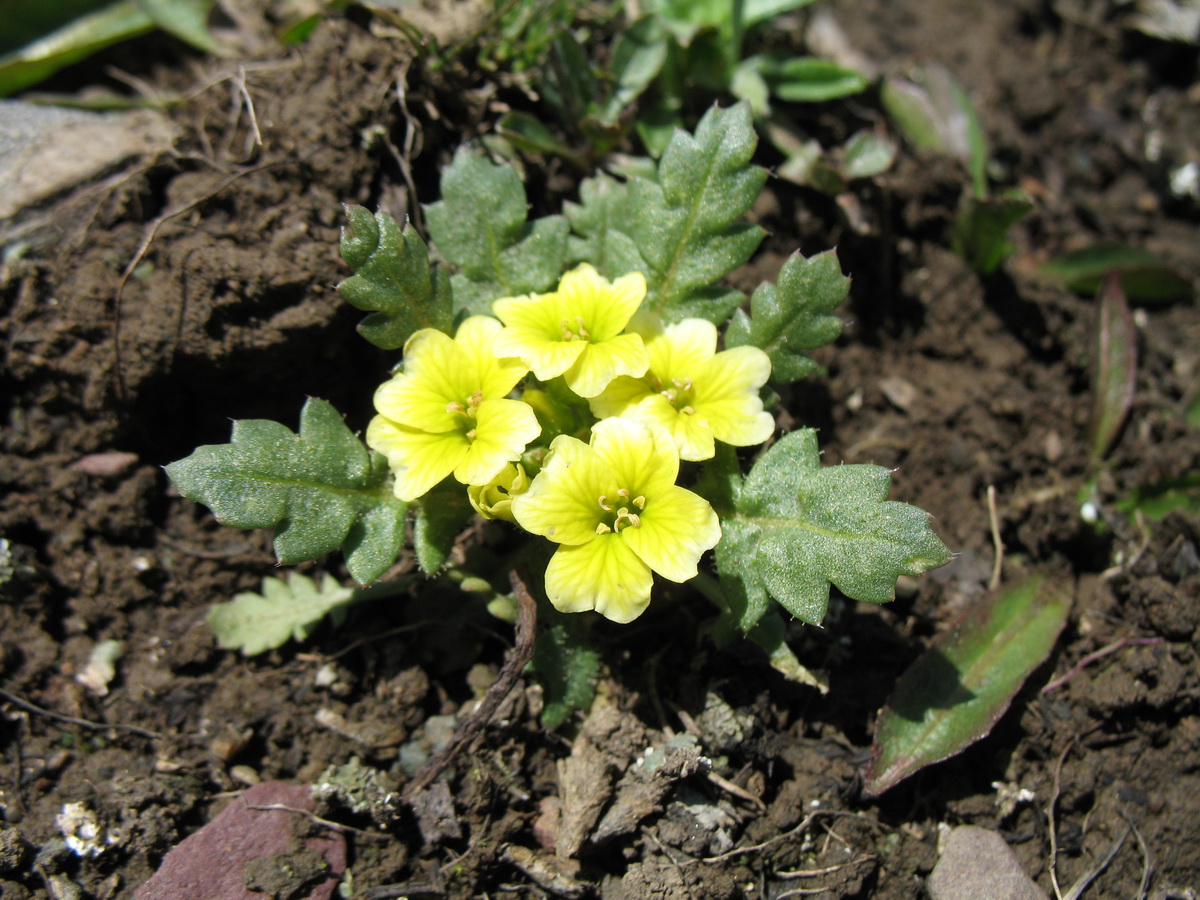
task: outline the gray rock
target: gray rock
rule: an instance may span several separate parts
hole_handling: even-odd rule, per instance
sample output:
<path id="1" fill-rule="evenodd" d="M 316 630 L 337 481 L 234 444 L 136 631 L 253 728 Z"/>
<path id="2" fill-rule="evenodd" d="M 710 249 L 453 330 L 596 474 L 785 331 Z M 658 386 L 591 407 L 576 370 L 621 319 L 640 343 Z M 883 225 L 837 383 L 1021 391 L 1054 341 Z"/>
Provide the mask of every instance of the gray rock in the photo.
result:
<path id="1" fill-rule="evenodd" d="M 952 830 L 947 838 L 939 861 L 928 879 L 927 888 L 931 900 L 1048 900 L 1047 893 L 1025 874 L 1012 850 L 998 833 L 976 826 L 962 826 Z"/>

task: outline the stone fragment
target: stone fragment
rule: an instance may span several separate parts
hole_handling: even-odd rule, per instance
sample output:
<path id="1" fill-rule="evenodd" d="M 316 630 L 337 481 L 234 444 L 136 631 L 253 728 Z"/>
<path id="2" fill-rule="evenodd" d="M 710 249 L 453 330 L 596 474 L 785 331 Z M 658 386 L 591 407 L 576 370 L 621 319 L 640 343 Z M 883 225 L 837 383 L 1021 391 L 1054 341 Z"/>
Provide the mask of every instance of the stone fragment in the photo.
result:
<path id="1" fill-rule="evenodd" d="M 1015 854 L 998 833 L 976 826 L 961 826 L 952 830 L 946 840 L 939 860 L 927 882 L 927 889 L 931 900 L 1049 900 L 1046 892 L 1030 879 L 1021 868 Z"/>

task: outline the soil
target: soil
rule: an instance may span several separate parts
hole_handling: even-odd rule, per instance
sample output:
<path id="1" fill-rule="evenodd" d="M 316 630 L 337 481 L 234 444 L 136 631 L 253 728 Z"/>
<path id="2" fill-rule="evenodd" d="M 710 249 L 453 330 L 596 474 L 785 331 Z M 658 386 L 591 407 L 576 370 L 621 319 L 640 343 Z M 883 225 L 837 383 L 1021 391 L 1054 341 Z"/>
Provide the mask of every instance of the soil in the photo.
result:
<path id="1" fill-rule="evenodd" d="M 892 497 L 930 510 L 955 561 L 922 579 L 903 579 L 898 600 L 881 608 L 836 599 L 823 629 L 792 625 L 791 644 L 805 664 L 828 674 L 829 694 L 787 681 L 751 646 L 716 651 L 705 635 L 712 613 L 698 596 L 668 591 L 635 626 L 594 625 L 603 673 L 596 707 L 551 733 L 538 726 L 539 688 L 527 678 L 414 811 L 385 790 L 356 811 L 330 800 L 317 811 L 344 826 L 355 897 L 573 896 L 695 898 L 817 896 L 895 900 L 922 896 L 945 825 L 973 824 L 1001 832 L 1029 876 L 1050 893 L 1052 846 L 1063 891 L 1093 869 L 1123 832 L 1131 833 L 1084 896 L 1190 898 L 1200 886 L 1200 518 L 1181 510 L 1137 526 L 1112 511 L 1111 501 L 1134 487 L 1198 471 L 1200 437 L 1180 413 L 1197 394 L 1200 316 L 1193 301 L 1137 307 L 1140 361 L 1132 414 L 1097 483 L 1106 529 L 1084 523 L 1077 494 L 1087 475 L 1093 301 L 1034 278 L 1037 263 L 1061 251 L 1112 239 L 1148 248 L 1193 280 L 1200 275 L 1196 201 L 1170 192 L 1168 172 L 1200 158 L 1196 47 L 1148 39 L 1107 3 L 840 0 L 827 4 L 854 47 L 883 72 L 940 61 L 975 100 L 993 152 L 995 182 L 1033 194 L 1037 210 L 1013 230 L 1017 252 L 998 274 L 981 279 L 948 250 L 948 229 L 965 176 L 955 164 L 902 151 L 895 167 L 840 200 L 775 179 L 754 212 L 771 236 L 738 285 L 774 277 L 788 252 L 836 249 L 853 282 L 844 337 L 819 353 L 829 378 L 800 384 L 784 399 L 783 422 L 819 426 L 826 463 L 869 462 L 894 468 Z M 306 395 L 330 399 L 356 429 L 368 422 L 371 392 L 396 358 L 363 344 L 333 286 L 349 273 L 336 252 L 344 202 L 384 208 L 400 217 L 436 199 L 437 172 L 460 142 L 486 134 L 507 105 L 533 107 L 511 78 L 458 64 L 430 74 L 402 38 L 372 32 L 366 16 L 327 20 L 301 47 L 246 43 L 243 60 L 207 60 L 155 37 L 116 49 L 55 82 L 72 88 L 119 65 L 156 93 L 180 97 L 166 112 L 178 130 L 174 148 L 56 198 L 50 225 L 6 257 L 0 279 L 4 342 L 0 526 L 13 569 L 1 602 L 0 895 L 131 897 L 174 848 L 259 780 L 314 784 L 330 766 L 357 765 L 404 787 L 414 753 L 427 753 L 499 671 L 513 630 L 428 582 L 407 597 L 353 607 L 342 625 L 252 660 L 218 648 L 204 623 L 208 607 L 277 573 L 267 534 L 225 530 L 202 508 L 173 494 L 160 467 L 202 444 L 226 442 L 230 418 L 271 418 L 293 425 Z M 986 491 L 994 487 L 1006 582 L 1035 571 L 1067 579 L 1075 601 L 1060 642 L 987 739 L 873 799 L 861 790 L 874 719 L 896 679 L 963 604 L 986 590 L 994 558 Z M 564 804 L 608 804 L 610 780 L 674 737 L 678 777 L 638 796 L 602 840 L 565 820 Z M 882 123 L 871 100 L 795 108 L 802 125 L 828 144 Z M 555 161 L 526 161 L 531 203 L 540 215 L 570 196 L 578 176 Z M 97 817 L 94 856 L 63 848 L 60 814 L 73 802 Z M 122 641 L 116 676 L 106 687 L 81 683 L 94 647 Z M 685 750 L 691 732 L 721 778 L 707 778 Z M 338 558 L 301 567 L 347 579 Z M 302 897 L 305 883 L 259 890 Z"/>

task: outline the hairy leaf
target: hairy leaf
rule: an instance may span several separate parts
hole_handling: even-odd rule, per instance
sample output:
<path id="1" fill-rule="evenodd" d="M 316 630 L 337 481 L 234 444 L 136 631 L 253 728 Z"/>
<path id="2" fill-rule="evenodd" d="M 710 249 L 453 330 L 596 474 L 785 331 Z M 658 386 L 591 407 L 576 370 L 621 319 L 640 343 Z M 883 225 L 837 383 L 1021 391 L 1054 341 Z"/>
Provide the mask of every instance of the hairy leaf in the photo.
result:
<path id="1" fill-rule="evenodd" d="M 473 511 L 464 486 L 451 479 L 447 479 L 424 496 L 420 502 L 414 527 L 413 544 L 418 564 L 424 573 L 433 574 L 439 571 L 445 563 L 457 537 L 461 533 Z"/>
<path id="2" fill-rule="evenodd" d="M 245 592 L 235 595 L 232 601 L 216 604 L 209 610 L 208 623 L 221 648 L 240 650 L 243 655 L 250 656 L 280 647 L 290 639 L 305 640 L 325 616 L 353 601 L 355 593 L 353 589 L 339 585 L 331 575 L 325 574 L 319 587 L 309 577 L 293 572 L 287 580 L 268 577 L 263 579 L 262 593 Z"/>
<path id="3" fill-rule="evenodd" d="M 818 365 L 806 351 L 831 343 L 842 331 L 843 321 L 829 312 L 845 301 L 851 280 L 843 275 L 835 251 L 829 250 L 807 259 L 797 252 L 782 266 L 777 285 L 762 283 L 751 296 L 749 316 L 740 309 L 735 312 L 726 333 L 726 346 L 754 345 L 763 349 L 771 359 L 773 380 L 786 383 L 798 380 L 818 371 Z"/>
<path id="4" fill-rule="evenodd" d="M 541 719 L 542 726 L 549 729 L 558 728 L 574 711 L 586 709 L 591 703 L 594 696 L 600 661 L 599 653 L 575 626 L 557 625 L 539 632 L 531 665 L 544 690 L 544 703 Z"/>
<path id="5" fill-rule="evenodd" d="M 808 102 L 821 102 L 861 93 L 869 86 L 870 80 L 862 74 L 829 61 L 813 57 L 783 57 L 767 55 L 746 62 L 753 62 L 773 95 L 787 101 Z"/>
<path id="6" fill-rule="evenodd" d="M 451 322 L 451 303 L 447 282 L 430 271 L 427 247 L 407 222 L 402 231 L 390 215 L 381 211 L 373 215 L 364 207 L 350 206 L 345 209 L 351 223 L 341 236 L 341 254 L 357 274 L 337 285 L 342 298 L 357 308 L 374 311 L 359 326 L 359 331 L 365 338 L 383 349 L 398 349 L 416 331 L 423 328 L 449 329 Z"/>
<path id="7" fill-rule="evenodd" d="M 722 518 L 722 539 L 716 550 L 716 562 L 728 594 L 740 592 L 740 628 L 749 631 L 766 610 L 769 595 L 796 618 L 818 625 L 827 611 L 830 584 L 852 599 L 881 604 L 893 599 L 895 579 L 901 575 L 916 575 L 944 564 L 951 556 L 931 528 L 928 514 L 913 505 L 886 500 L 890 485 L 889 470 L 873 465 L 847 465 L 821 468 L 815 430 L 804 429 L 786 434 L 759 459 L 737 493 L 734 515 Z"/>
<path id="8" fill-rule="evenodd" d="M 1071 606 L 1071 591 L 1061 583 L 1035 576 L 978 600 L 916 660 L 900 679 L 878 719 L 865 786 L 868 794 L 878 795 L 921 768 L 958 753 L 990 732 L 1028 676 L 1046 659 L 1064 625 Z"/>
<path id="9" fill-rule="evenodd" d="M 648 267 L 641 255 L 635 242 L 624 230 L 632 216 L 626 184 L 604 174 L 581 182 L 579 204 L 567 202 L 564 206 L 564 213 L 577 237 L 573 236 L 570 242 L 570 255 L 573 260 L 590 263 L 605 277 L 612 280 L 633 271 L 648 272 Z"/>
<path id="10" fill-rule="evenodd" d="M 511 166 L 493 164 L 483 154 L 463 146 L 457 151 L 450 166 L 444 171 L 441 184 L 443 199 L 427 208 L 427 219 L 431 237 L 442 256 L 459 270 L 451 280 L 456 308 L 471 313 L 491 314 L 491 302 L 498 298 L 547 291 L 555 285 L 565 266 L 568 225 L 562 216 L 548 216 L 526 223 L 526 199 L 520 177 Z"/>
<path id="11" fill-rule="evenodd" d="M 165 470 L 183 496 L 206 505 L 222 524 L 243 529 L 275 527 L 274 548 L 280 563 L 286 565 L 320 557 L 342 546 L 350 573 L 361 584 L 376 579 L 393 563 L 403 543 L 406 505 L 393 496 L 385 458 L 369 451 L 345 425 L 340 415 L 328 402 L 313 398 L 302 409 L 299 434 L 269 419 L 235 421 L 230 444 L 200 446 L 188 457 L 168 465 Z"/>
<path id="12" fill-rule="evenodd" d="M 685 302 L 700 299 L 687 308 L 686 315 L 700 315 L 720 324 L 736 306 L 730 292 L 696 296 L 749 259 L 765 234 L 759 226 L 738 221 L 754 202 L 765 183 L 766 171 L 750 163 L 757 141 L 748 104 L 740 103 L 724 110 L 714 106 L 699 122 L 694 137 L 682 131 L 675 132 L 660 161 L 657 181 L 634 177 L 628 184 L 627 208 L 631 213 L 624 226 L 648 265 L 648 307 L 669 321 L 682 318 Z"/>

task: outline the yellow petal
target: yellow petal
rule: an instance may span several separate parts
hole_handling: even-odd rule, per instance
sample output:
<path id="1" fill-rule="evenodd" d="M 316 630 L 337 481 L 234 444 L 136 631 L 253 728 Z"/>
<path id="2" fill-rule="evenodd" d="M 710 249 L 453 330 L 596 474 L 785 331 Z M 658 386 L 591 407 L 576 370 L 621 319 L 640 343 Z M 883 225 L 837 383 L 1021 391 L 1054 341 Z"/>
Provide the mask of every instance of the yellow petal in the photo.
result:
<path id="1" fill-rule="evenodd" d="M 556 608 L 564 612 L 579 612 L 593 609 L 615 622 L 627 623 L 638 617 L 649 604 L 653 578 L 650 570 L 626 544 L 617 533 L 597 536 L 587 544 L 561 547 L 556 551 L 546 570 L 545 583 L 547 597 Z"/>
<path id="2" fill-rule="evenodd" d="M 554 439 L 545 464 L 526 491 L 513 500 L 512 513 L 518 524 L 527 531 L 544 536 L 558 543 L 576 545 L 587 543 L 596 537 L 596 527 L 600 522 L 603 511 L 599 505 L 600 496 L 615 497 L 618 486 L 588 445 L 570 436 L 562 435 Z"/>
<path id="3" fill-rule="evenodd" d="M 693 492 L 674 485 L 668 490 L 649 496 L 640 517 L 640 526 L 623 528 L 618 534 L 646 565 L 659 574 L 673 581 L 682 582 L 696 576 L 698 561 L 705 551 L 716 546 L 721 534 L 718 518 L 708 502 Z"/>
<path id="4" fill-rule="evenodd" d="M 577 317 L 582 318 L 594 342 L 608 341 L 622 332 L 645 298 L 646 290 L 645 277 L 639 272 L 628 273 L 611 282 L 601 276 L 590 264 L 584 263 L 564 275 L 561 280 L 557 292 L 561 305 L 562 316 L 572 321 Z"/>
<path id="5" fill-rule="evenodd" d="M 541 430 L 532 407 L 520 401 L 501 398 L 482 401 L 478 408 L 474 427 L 475 435 L 464 458 L 454 470 L 455 478 L 467 485 L 486 485 L 509 463 L 518 460 L 526 445 L 540 434 Z"/>
<path id="6" fill-rule="evenodd" d="M 644 399 L 655 394 L 645 377 L 635 378 L 628 376 L 618 376 L 601 393 L 588 400 L 591 411 L 598 418 L 625 415 L 629 409 Z M 667 401 L 660 396 L 663 402 Z"/>
<path id="7" fill-rule="evenodd" d="M 716 352 L 717 342 L 717 329 L 712 323 L 702 319 L 690 318 L 669 326 L 660 334 L 650 339 L 646 345 L 650 360 L 650 370 L 667 384 L 673 379 L 698 379 Z"/>
<path id="8" fill-rule="evenodd" d="M 422 496 L 451 473 L 466 457 L 470 443 L 461 431 L 429 433 L 399 425 L 381 416 L 376 416 L 368 425 L 366 439 L 368 446 L 386 456 L 394 477 L 394 492 L 397 497 L 407 502 Z"/>
<path id="9" fill-rule="evenodd" d="M 564 316 L 560 312 L 556 296 L 552 294 L 500 299 L 493 304 L 493 310 L 506 325 L 494 340 L 493 351 L 497 356 L 518 358 L 533 371 L 538 379 L 545 381 L 561 375 L 575 363 L 587 345 L 584 340 L 562 341 Z"/>
<path id="10" fill-rule="evenodd" d="M 377 412 L 398 423 L 429 432 L 444 432 L 457 428 L 457 419 L 446 410 L 449 402 L 463 402 L 477 387 L 471 377 L 469 357 L 450 337 L 434 329 L 424 329 L 415 333 L 406 344 L 404 370 L 377 388 L 374 401 Z"/>
<path id="11" fill-rule="evenodd" d="M 775 427 L 774 417 L 764 411 L 758 391 L 770 377 L 770 360 L 764 352 L 755 347 L 738 347 L 719 353 L 710 360 L 705 371 L 697 380 L 693 405 L 699 415 L 705 419 L 717 439 L 735 446 L 749 446 L 761 443 L 771 436 Z"/>
<path id="12" fill-rule="evenodd" d="M 455 341 L 464 351 L 471 363 L 472 379 L 485 399 L 500 398 L 506 396 L 527 372 L 528 368 L 517 357 L 498 357 L 495 348 L 496 340 L 503 327 L 501 323 L 492 317 L 479 315 L 466 318 L 459 327 L 455 335 Z"/>
<path id="13" fill-rule="evenodd" d="M 623 375 L 637 377 L 644 374 L 648 365 L 648 359 L 641 337 L 635 334 L 622 334 L 600 342 L 583 344 L 584 349 L 576 362 L 564 373 L 564 379 L 570 389 L 581 397 L 592 398 L 599 394 L 616 378 Z"/>
<path id="14" fill-rule="evenodd" d="M 617 417 L 605 419 L 593 426 L 591 444 L 602 467 L 609 472 L 617 486 L 630 490 L 632 498 L 642 494 L 648 498 L 673 486 L 678 474 L 679 460 L 674 444 L 669 434 L 644 422 L 626 418 Z"/>

